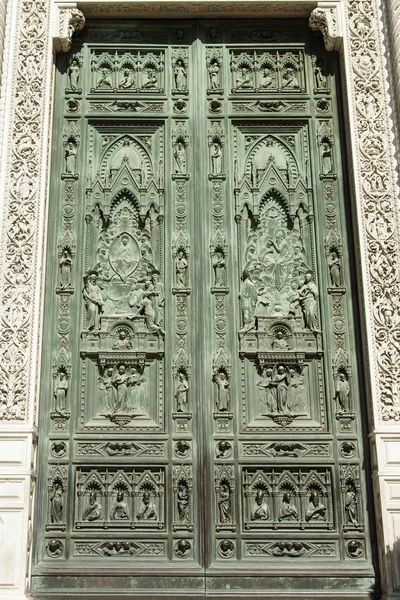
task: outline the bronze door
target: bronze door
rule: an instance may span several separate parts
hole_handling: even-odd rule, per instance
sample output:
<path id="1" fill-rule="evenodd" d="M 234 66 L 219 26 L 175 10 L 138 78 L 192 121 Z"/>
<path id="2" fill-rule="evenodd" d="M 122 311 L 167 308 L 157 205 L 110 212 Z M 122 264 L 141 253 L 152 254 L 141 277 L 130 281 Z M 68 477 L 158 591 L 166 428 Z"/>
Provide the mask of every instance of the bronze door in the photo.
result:
<path id="1" fill-rule="evenodd" d="M 33 570 L 33 597 L 122 597 L 141 598 L 298 597 L 317 598 L 374 597 L 375 581 L 369 526 L 371 515 L 363 431 L 366 406 L 360 391 L 361 366 L 352 259 L 349 194 L 345 183 L 338 59 L 302 21 L 156 21 L 92 22 L 76 37 L 69 55 L 58 56 L 47 264 L 35 556 Z"/>

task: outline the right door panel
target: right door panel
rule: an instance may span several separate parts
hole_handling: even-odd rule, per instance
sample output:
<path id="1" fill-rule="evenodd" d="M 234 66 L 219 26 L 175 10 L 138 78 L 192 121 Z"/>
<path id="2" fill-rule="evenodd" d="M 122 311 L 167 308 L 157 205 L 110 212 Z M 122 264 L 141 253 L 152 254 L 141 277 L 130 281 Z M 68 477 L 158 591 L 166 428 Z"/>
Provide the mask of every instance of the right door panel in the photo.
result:
<path id="1" fill-rule="evenodd" d="M 323 43 L 304 27 L 296 29 L 280 24 L 231 23 L 223 34 L 222 23 L 204 23 L 202 31 L 207 97 L 197 99 L 204 108 L 208 154 L 208 195 L 199 212 L 204 234 L 207 230 L 209 246 L 203 237 L 204 265 L 208 259 L 208 290 L 204 290 L 203 304 L 212 326 L 204 325 L 204 375 L 210 399 L 206 431 L 211 468 L 207 472 L 214 523 L 209 526 L 207 593 L 213 598 L 234 589 L 236 594 L 294 597 L 298 593 L 319 598 L 322 589 L 338 598 L 352 590 L 355 597 L 368 598 L 373 591 L 374 574 L 368 527 L 366 484 L 363 472 L 363 428 L 354 308 L 355 289 L 351 263 L 352 249 L 349 240 L 349 203 L 344 181 L 337 83 L 339 79 L 337 57 L 324 51 Z"/>

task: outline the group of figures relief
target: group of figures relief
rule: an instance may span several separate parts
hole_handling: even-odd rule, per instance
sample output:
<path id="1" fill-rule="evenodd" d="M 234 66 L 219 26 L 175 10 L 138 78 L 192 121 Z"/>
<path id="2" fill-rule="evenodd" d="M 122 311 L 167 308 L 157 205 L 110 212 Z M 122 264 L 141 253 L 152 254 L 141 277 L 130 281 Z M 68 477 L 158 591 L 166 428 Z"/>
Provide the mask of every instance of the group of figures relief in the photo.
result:
<path id="1" fill-rule="evenodd" d="M 99 378 L 98 386 L 99 394 L 99 402 L 100 410 L 106 414 L 113 413 L 131 413 L 132 411 L 139 412 L 147 409 L 147 380 L 143 375 L 143 368 L 127 366 L 122 363 L 113 367 L 104 368 L 104 372 Z"/>
<path id="2" fill-rule="evenodd" d="M 149 490 L 144 490 L 135 516 L 135 520 L 142 521 L 146 520 L 157 521 L 158 518 L 156 506 Z M 110 521 L 128 521 L 132 520 L 131 513 L 123 491 L 118 491 L 110 510 Z M 91 522 L 104 519 L 103 508 L 102 504 L 98 502 L 96 492 L 92 491 L 89 496 L 88 502 L 82 513 L 82 520 Z"/>
<path id="3" fill-rule="evenodd" d="M 260 395 L 260 400 L 267 410 L 266 414 L 269 415 L 279 413 L 294 413 L 298 416 L 305 413 L 306 405 L 305 367 L 295 366 L 288 366 L 284 364 L 278 364 L 273 366 L 264 366 L 261 373 L 261 377 L 257 384 Z"/>
<path id="4" fill-rule="evenodd" d="M 254 90 L 268 91 L 277 90 L 290 92 L 297 91 L 304 91 L 304 57 L 302 53 L 297 51 L 293 52 L 286 52 L 282 54 L 278 51 L 274 52 L 268 52 L 254 51 L 253 53 L 247 52 L 232 51 L 231 56 L 231 68 L 233 75 L 233 92 L 253 91 Z M 322 70 L 319 78 L 322 79 Z"/>
<path id="5" fill-rule="evenodd" d="M 270 316 L 293 318 L 303 315 L 304 328 L 318 332 L 318 302 L 319 292 L 308 264 L 304 244 L 304 224 L 298 216 L 290 226 L 276 200 L 272 197 L 261 206 L 259 223 L 250 232 L 247 239 L 245 255 L 246 264 L 242 276 L 241 296 L 243 325 L 243 332 L 248 331 L 256 326 L 255 318 Z"/>

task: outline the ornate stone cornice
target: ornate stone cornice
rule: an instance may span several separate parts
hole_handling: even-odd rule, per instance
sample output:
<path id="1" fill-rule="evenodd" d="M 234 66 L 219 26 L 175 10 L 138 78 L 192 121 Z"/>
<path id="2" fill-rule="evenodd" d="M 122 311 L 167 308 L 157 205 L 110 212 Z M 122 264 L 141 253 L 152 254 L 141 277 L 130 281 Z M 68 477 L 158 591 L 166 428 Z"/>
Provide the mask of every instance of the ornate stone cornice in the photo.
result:
<path id="1" fill-rule="evenodd" d="M 74 32 L 83 29 L 85 22 L 84 14 L 74 6 L 70 6 L 56 5 L 56 24 L 53 36 L 54 47 L 56 52 L 67 52 L 70 48 L 72 41 L 72 36 Z"/>
<path id="2" fill-rule="evenodd" d="M 314 30 L 319 30 L 323 36 L 325 46 L 328 51 L 336 50 L 340 50 L 343 37 L 341 30 L 341 21 L 338 14 L 339 6 L 339 2 L 319 2 L 317 7 L 312 12 L 310 16 L 309 23 L 310 27 Z"/>
<path id="3" fill-rule="evenodd" d="M 225 17 L 234 15 L 261 16 L 266 18 L 279 16 L 292 17 L 309 17 L 310 13 L 318 4 L 315 0 L 295 1 L 231 1 L 222 0 L 218 2 L 207 0 L 200 2 L 195 2 L 184 0 L 179 0 L 172 2 L 164 2 L 160 0 L 151 0 L 147 2 L 129 0 L 118 2 L 100 2 L 91 0 L 84 2 L 78 2 L 78 6 L 84 13 L 87 18 L 104 16 L 111 17 L 138 18 L 146 16 L 178 17 L 183 15 L 197 17 Z"/>

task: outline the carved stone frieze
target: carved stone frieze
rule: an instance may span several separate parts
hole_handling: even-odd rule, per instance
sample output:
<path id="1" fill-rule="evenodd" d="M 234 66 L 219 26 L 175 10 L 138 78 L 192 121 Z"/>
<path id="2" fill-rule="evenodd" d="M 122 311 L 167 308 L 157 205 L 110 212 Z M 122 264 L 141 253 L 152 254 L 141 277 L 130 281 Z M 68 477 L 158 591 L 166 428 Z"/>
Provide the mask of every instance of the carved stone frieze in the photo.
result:
<path id="1" fill-rule="evenodd" d="M 134 540 L 115 540 L 94 542 L 92 541 L 80 541 L 74 542 L 74 548 L 73 555 L 82 558 L 89 556 L 114 557 L 122 558 L 151 557 L 161 557 L 165 556 L 165 542 L 160 541 L 152 542 L 145 540 L 142 541 L 135 538 Z"/>
<path id="2" fill-rule="evenodd" d="M 245 542 L 245 555 L 251 557 L 259 557 L 292 558 L 311 557 L 316 556 L 328 558 L 335 558 L 338 550 L 336 543 L 332 542 L 309 541 L 305 542 L 297 541 L 257 542 Z"/>

